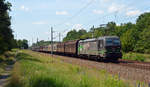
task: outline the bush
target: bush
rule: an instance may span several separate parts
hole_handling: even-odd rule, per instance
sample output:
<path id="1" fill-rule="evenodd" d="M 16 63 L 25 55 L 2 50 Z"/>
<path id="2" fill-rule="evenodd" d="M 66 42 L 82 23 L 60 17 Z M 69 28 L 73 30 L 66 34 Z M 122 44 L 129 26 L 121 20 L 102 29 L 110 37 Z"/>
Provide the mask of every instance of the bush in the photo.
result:
<path id="1" fill-rule="evenodd" d="M 146 58 L 145 57 L 143 54 L 135 53 L 124 53 L 123 55 L 123 59 L 134 60 L 139 61 L 143 61 L 141 62 L 145 61 Z"/>
<path id="2" fill-rule="evenodd" d="M 15 52 L 13 52 L 7 51 L 9 52 L 5 52 L 4 55 L 6 58 L 11 57 L 15 57 Z"/>
<path id="3" fill-rule="evenodd" d="M 14 64 L 15 62 L 15 58 L 14 57 L 10 57 L 5 60 L 8 65 Z"/>
<path id="4" fill-rule="evenodd" d="M 0 62 L 1 62 L 5 61 L 5 57 L 4 56 L 0 56 Z"/>

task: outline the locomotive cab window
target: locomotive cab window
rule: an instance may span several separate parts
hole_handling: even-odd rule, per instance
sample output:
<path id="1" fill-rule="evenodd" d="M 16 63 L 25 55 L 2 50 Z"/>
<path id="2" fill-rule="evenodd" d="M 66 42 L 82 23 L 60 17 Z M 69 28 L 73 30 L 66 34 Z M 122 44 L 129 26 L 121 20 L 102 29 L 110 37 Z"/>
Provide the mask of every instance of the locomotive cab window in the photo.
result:
<path id="1" fill-rule="evenodd" d="M 117 46 L 120 46 L 120 40 L 117 38 L 107 38 L 106 41 L 106 46 L 115 46 L 113 45 Z"/>

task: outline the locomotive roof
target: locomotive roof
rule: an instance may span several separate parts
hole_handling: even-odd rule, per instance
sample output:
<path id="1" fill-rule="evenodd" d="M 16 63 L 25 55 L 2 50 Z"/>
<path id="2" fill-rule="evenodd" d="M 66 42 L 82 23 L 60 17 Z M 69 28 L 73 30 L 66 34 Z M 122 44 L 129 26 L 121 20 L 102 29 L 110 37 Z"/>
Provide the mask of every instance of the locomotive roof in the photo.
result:
<path id="1" fill-rule="evenodd" d="M 102 37 L 90 39 L 81 40 L 78 42 L 86 42 L 95 41 L 100 39 L 113 38 L 120 38 L 117 36 L 104 36 Z"/>
<path id="2" fill-rule="evenodd" d="M 105 36 L 97 38 L 99 39 L 104 38 L 102 39 L 109 38 L 120 38 L 117 36 Z"/>

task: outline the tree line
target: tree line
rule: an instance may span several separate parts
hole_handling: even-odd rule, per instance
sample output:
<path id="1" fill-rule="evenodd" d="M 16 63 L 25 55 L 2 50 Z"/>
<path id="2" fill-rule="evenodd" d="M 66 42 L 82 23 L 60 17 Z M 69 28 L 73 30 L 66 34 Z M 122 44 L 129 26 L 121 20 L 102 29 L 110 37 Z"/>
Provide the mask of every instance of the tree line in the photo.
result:
<path id="1" fill-rule="evenodd" d="M 7 2 L 4 0 L 0 0 L 0 54 L 2 54 L 7 51 L 11 50 L 13 48 L 19 48 L 23 47 L 27 48 L 27 40 L 16 40 L 14 39 L 13 30 L 11 28 L 11 15 L 10 17 L 9 13 L 11 10 L 11 5 L 12 7 L 11 3 Z"/>
<path id="2" fill-rule="evenodd" d="M 121 42 L 122 46 L 122 50 L 125 52 L 133 52 L 146 53 L 150 53 L 150 13 L 147 12 L 140 15 L 137 19 L 135 24 L 131 23 L 131 22 L 118 25 L 114 22 L 109 22 L 104 26 L 100 26 L 96 28 L 94 26 L 89 30 L 91 31 L 87 31 L 84 29 L 80 29 L 82 30 L 76 31 L 75 29 L 68 32 L 66 37 L 62 40 L 65 41 L 74 40 L 78 39 L 82 39 L 95 38 L 103 36 L 116 36 L 120 37 Z"/>
<path id="3" fill-rule="evenodd" d="M 11 28 L 11 17 L 9 15 L 9 11 L 11 11 L 10 6 L 11 8 L 11 4 L 10 3 L 5 1 L 6 0 L 0 0 L 0 53 L 3 53 L 8 50 L 11 50 L 14 44 L 14 37 L 12 33 L 13 33 L 12 29 Z"/>

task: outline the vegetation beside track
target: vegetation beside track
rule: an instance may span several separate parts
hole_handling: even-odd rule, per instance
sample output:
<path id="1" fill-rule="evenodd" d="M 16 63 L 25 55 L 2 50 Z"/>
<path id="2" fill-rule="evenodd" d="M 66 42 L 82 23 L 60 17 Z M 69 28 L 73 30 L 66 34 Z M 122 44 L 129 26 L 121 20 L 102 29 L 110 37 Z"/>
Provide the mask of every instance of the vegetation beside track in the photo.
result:
<path id="1" fill-rule="evenodd" d="M 79 67 L 79 66 L 66 63 L 61 60 L 57 58 L 53 58 L 49 56 L 43 55 L 40 54 L 35 52 L 25 50 L 23 51 L 17 55 L 17 61 L 14 67 L 12 75 L 10 82 L 9 87 L 129 87 L 124 82 L 120 80 L 119 81 L 117 77 L 113 77 L 105 71 L 102 70 L 100 71 L 94 69 L 90 69 L 82 67 Z"/>
<path id="2" fill-rule="evenodd" d="M 12 50 L 14 51 L 8 51 L 3 54 L 3 56 L 1 53 L 0 58 L 0 75 L 1 77 L 1 73 L 5 72 L 5 70 L 4 70 L 7 65 L 10 65 L 15 63 L 15 60 L 16 50 Z"/>
<path id="3" fill-rule="evenodd" d="M 135 53 L 132 52 L 128 53 L 123 53 L 123 59 L 132 60 L 140 61 L 145 62 L 150 62 L 150 54 L 149 54 Z"/>

